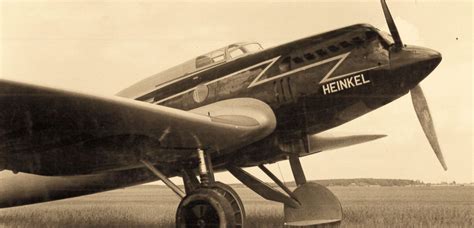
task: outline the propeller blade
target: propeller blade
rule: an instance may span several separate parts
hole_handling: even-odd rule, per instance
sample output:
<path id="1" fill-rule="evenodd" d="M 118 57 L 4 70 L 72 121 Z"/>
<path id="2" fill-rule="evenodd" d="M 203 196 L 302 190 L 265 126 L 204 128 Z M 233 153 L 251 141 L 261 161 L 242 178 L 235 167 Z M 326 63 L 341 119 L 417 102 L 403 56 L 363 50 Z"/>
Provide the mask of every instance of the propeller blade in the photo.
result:
<path id="1" fill-rule="evenodd" d="M 431 116 L 426 99 L 420 86 L 418 85 L 410 90 L 411 94 L 413 105 L 419 121 L 426 136 L 428 140 L 438 159 L 445 170 L 447 170 L 447 166 L 440 148 L 435 130 Z"/>
<path id="2" fill-rule="evenodd" d="M 387 5 L 385 0 L 381 0 L 381 2 L 383 10 L 388 27 L 393 38 L 395 43 L 395 46 L 396 50 L 400 50 L 403 46 L 403 44 L 397 28 L 395 23 L 393 19 L 389 9 Z"/>

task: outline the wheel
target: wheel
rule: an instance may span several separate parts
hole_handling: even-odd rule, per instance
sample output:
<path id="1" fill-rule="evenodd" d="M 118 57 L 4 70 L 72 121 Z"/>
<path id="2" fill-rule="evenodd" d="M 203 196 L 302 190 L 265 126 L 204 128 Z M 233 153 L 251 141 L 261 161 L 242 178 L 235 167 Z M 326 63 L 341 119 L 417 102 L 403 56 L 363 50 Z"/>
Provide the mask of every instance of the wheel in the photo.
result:
<path id="1" fill-rule="evenodd" d="M 221 228 L 234 227 L 236 226 L 234 210 L 231 204 L 218 190 L 211 188 L 200 188 L 185 197 L 179 204 L 176 216 L 176 225 L 178 228 L 193 227 L 201 228 L 208 227 L 217 227 Z"/>
<path id="2" fill-rule="evenodd" d="M 220 182 L 216 182 L 211 185 L 211 188 L 216 190 L 228 200 L 233 208 L 236 225 L 236 227 L 244 228 L 246 214 L 245 211 L 244 206 L 239 196 L 235 190 L 228 185 L 225 184 Z"/>

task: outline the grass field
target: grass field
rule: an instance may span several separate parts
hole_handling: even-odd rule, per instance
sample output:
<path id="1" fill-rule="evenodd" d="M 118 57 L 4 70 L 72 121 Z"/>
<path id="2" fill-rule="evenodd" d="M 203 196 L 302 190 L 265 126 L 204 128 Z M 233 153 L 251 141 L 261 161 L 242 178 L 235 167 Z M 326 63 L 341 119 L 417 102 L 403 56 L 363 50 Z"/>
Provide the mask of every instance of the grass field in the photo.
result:
<path id="1" fill-rule="evenodd" d="M 148 186 L 135 187 L 76 198 L 27 206 L 5 209 L 0 209 L 0 227 L 152 227 L 173 227 L 175 211 L 179 202 L 177 197 L 168 189 L 162 186 Z M 343 206 L 345 218 L 342 227 L 474 227 L 474 187 L 449 186 L 451 187 L 329 187 L 339 198 Z M 236 188 L 244 202 L 247 211 L 248 227 L 281 227 L 283 223 L 283 208 L 281 204 L 267 201 L 245 188 Z"/>

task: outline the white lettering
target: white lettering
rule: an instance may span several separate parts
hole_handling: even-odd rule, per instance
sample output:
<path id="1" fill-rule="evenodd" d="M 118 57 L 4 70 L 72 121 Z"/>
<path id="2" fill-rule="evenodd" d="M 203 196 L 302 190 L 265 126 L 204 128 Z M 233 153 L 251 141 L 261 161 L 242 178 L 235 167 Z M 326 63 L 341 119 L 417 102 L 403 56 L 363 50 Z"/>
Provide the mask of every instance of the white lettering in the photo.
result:
<path id="1" fill-rule="evenodd" d="M 346 82 L 348 83 L 348 87 L 351 88 L 357 86 L 353 83 L 352 79 L 353 81 L 353 77 L 348 77 L 350 78 L 346 78 Z"/>
<path id="2" fill-rule="evenodd" d="M 361 73 L 363 84 L 371 83 L 370 82 L 370 80 L 366 80 L 363 73 L 362 75 Z"/>
<path id="3" fill-rule="evenodd" d="M 330 84 L 331 92 L 332 93 L 337 92 L 338 91 L 335 84 L 337 83 L 334 82 L 330 82 L 332 83 L 328 83 Z"/>
<path id="4" fill-rule="evenodd" d="M 360 75 L 357 75 L 353 77 L 355 82 L 356 87 L 357 86 L 361 85 L 362 81 L 361 83 Z"/>
<path id="5" fill-rule="evenodd" d="M 372 82 L 370 80 L 366 79 L 365 80 L 364 74 L 357 74 L 359 75 L 355 75 L 335 81 L 322 85 L 323 93 L 325 95 L 338 92 L 343 90 L 348 89 Z"/>
<path id="6" fill-rule="evenodd" d="M 343 90 L 349 88 L 345 80 L 341 80 L 340 82 L 339 80 L 339 84 L 341 85 L 341 90 Z"/>
<path id="7" fill-rule="evenodd" d="M 324 95 L 328 94 L 326 93 L 331 93 L 331 92 L 329 88 L 328 84 L 323 84 L 325 85 L 322 85 Z"/>

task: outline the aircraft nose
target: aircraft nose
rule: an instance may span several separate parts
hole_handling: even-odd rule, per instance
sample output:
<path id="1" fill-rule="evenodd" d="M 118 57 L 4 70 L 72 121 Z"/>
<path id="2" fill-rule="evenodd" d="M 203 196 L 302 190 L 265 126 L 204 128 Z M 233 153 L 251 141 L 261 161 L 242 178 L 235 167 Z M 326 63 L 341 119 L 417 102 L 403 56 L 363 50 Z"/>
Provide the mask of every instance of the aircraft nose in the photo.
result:
<path id="1" fill-rule="evenodd" d="M 426 67 L 431 67 L 433 71 L 443 59 L 440 53 L 434 50 L 427 48 L 416 46 L 405 46 L 402 50 L 395 52 L 391 52 L 391 62 L 394 63 L 394 66 L 398 65 L 401 66 L 412 65 L 416 65 Z"/>
<path id="2" fill-rule="evenodd" d="M 390 64 L 392 69 L 399 75 L 403 77 L 403 87 L 408 86 L 408 90 L 415 86 L 426 77 L 438 66 L 442 59 L 441 54 L 437 51 L 427 48 L 415 46 L 406 46 L 400 50 L 396 51 L 392 51 L 390 54 Z"/>
<path id="3" fill-rule="evenodd" d="M 420 47 L 415 47 L 414 50 L 419 57 L 421 62 L 429 68 L 430 68 L 430 72 L 436 68 L 438 66 L 442 59 L 441 53 L 431 49 Z"/>

